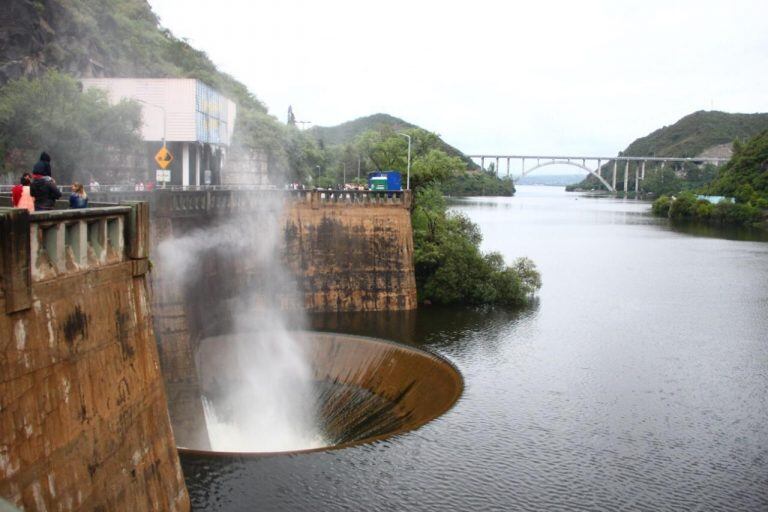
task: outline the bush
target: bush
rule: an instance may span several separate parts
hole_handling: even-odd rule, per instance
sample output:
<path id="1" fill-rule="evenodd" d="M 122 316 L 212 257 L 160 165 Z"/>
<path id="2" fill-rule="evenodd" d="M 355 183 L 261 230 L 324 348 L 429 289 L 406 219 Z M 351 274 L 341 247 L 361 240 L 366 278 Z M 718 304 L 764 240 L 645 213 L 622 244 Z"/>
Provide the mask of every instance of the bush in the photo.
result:
<path id="1" fill-rule="evenodd" d="M 714 209 L 713 218 L 718 221 L 725 224 L 740 225 L 744 225 L 756 223 L 760 221 L 761 213 L 760 209 L 749 204 L 733 203 L 720 202 Z"/>
<path id="2" fill-rule="evenodd" d="M 652 205 L 652 210 L 653 214 L 657 216 L 668 217 L 672 201 L 670 197 L 666 195 L 662 195 L 662 196 L 655 200 Z"/>
<path id="3" fill-rule="evenodd" d="M 669 209 L 669 217 L 673 219 L 689 219 L 695 217 L 697 199 L 692 193 L 683 193 L 673 201 Z"/>
<path id="4" fill-rule="evenodd" d="M 702 220 L 708 220 L 712 215 L 715 209 L 715 205 L 706 200 L 698 200 L 695 204 L 693 217 L 697 219 Z"/>
<path id="5" fill-rule="evenodd" d="M 708 221 L 734 225 L 747 225 L 757 223 L 761 220 L 762 208 L 749 203 L 734 203 L 723 201 L 715 205 L 705 200 L 697 200 L 691 193 L 684 193 L 674 200 L 666 196 L 662 196 L 653 203 L 652 210 L 656 216 L 667 216 L 672 219 L 679 220 L 691 220 Z"/>

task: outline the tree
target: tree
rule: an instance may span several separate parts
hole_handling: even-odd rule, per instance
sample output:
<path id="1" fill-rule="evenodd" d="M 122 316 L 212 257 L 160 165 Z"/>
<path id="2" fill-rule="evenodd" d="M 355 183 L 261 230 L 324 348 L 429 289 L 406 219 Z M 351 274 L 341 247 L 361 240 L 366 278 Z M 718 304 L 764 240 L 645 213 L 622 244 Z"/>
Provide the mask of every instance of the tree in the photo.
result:
<path id="1" fill-rule="evenodd" d="M 407 142 L 404 138 L 399 136 L 393 131 L 391 127 L 384 127 L 379 130 L 370 130 L 363 133 L 358 137 L 355 144 L 360 154 L 364 155 L 376 170 L 380 171 L 393 170 L 391 169 L 404 170 L 407 166 Z"/>
<path id="2" fill-rule="evenodd" d="M 439 139 L 436 135 L 421 129 L 411 129 L 404 132 L 411 137 L 411 188 L 416 189 L 430 183 L 444 181 L 456 172 L 466 169 L 466 163 L 459 158 L 450 156 L 439 148 Z M 398 170 L 404 174 L 407 170 L 407 155 L 408 141 L 389 127 L 385 126 L 378 130 L 370 130 L 365 132 L 358 137 L 356 144 L 359 153 L 365 156 L 375 169 L 380 171 L 391 170 Z"/>
<path id="3" fill-rule="evenodd" d="M 467 165 L 458 157 L 452 157 L 438 149 L 430 149 L 426 154 L 417 156 L 412 160 L 411 173 L 411 184 L 413 189 L 435 182 L 443 182 L 457 171 L 464 169 Z"/>
<path id="4" fill-rule="evenodd" d="M 768 199 L 768 129 L 743 144 L 734 144 L 734 154 L 730 161 L 721 169 L 717 177 L 708 188 L 708 193 L 735 196 L 741 202 L 746 203 L 761 204 Z"/>
<path id="5" fill-rule="evenodd" d="M 103 91 L 92 88 L 82 93 L 76 79 L 64 74 L 52 71 L 36 79 L 23 78 L 9 82 L 0 89 L 0 152 L 4 155 L 3 170 L 15 174 L 30 170 L 42 149 L 52 154 L 54 175 L 59 182 L 86 181 L 90 175 L 102 176 L 109 170 L 121 169 L 143 167 L 144 159 L 139 131 L 141 125 L 140 106 L 134 102 L 124 101 L 114 106 L 109 104 Z"/>
<path id="6" fill-rule="evenodd" d="M 654 194 L 658 196 L 676 193 L 681 190 L 681 181 L 677 176 L 673 169 L 667 167 L 663 168 L 659 167 L 654 169 L 649 169 L 646 173 L 645 180 L 642 181 L 642 188 L 644 192 Z"/>

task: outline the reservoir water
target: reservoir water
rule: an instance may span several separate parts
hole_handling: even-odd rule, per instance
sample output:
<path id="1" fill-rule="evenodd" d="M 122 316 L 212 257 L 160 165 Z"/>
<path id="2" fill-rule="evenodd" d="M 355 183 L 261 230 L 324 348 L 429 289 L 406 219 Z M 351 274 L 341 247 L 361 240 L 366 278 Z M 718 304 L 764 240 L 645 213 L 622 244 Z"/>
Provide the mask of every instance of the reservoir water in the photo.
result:
<path id="1" fill-rule="evenodd" d="M 434 351 L 452 361 L 464 373 L 465 394 L 447 414 L 414 431 L 371 444 L 325 452 L 256 458 L 183 456 L 182 463 L 195 510 L 768 510 L 768 243 L 749 233 L 674 228 L 649 215 L 649 203 L 565 193 L 561 188 L 520 186 L 515 198 L 472 198 L 459 201 L 453 207 L 478 223 L 484 236 L 483 249 L 499 251 L 509 260 L 522 255 L 534 259 L 542 273 L 543 285 L 536 305 L 523 311 L 425 307 L 414 313 L 322 315 L 312 319 L 317 329 L 388 338 Z"/>

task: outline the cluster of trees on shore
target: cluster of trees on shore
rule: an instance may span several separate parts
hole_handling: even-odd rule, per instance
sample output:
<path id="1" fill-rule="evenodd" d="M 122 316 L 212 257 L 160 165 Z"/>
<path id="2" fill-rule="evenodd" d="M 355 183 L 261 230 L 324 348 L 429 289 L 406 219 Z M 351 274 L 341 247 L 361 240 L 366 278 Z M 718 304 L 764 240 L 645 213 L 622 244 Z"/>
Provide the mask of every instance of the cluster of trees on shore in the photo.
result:
<path id="1" fill-rule="evenodd" d="M 447 204 L 438 183 L 423 186 L 416 190 L 412 219 L 414 235 L 414 261 L 419 300 L 443 304 L 498 304 L 521 307 L 529 302 L 541 285 L 541 277 L 534 264 L 529 258 L 519 258 L 507 267 L 501 254 L 495 252 L 484 254 L 479 249 L 482 236 L 477 226 L 462 214 L 448 212 Z"/>
<path id="2" fill-rule="evenodd" d="M 729 198 L 716 204 L 704 199 L 698 199 L 695 193 L 689 190 L 673 195 L 662 195 L 653 204 L 652 210 L 655 215 L 668 217 L 675 220 L 685 219 L 737 225 L 751 225 L 758 224 L 763 220 L 768 209 L 768 129 L 744 143 L 735 142 L 731 159 L 710 182 L 698 188 L 697 192 L 704 194 L 725 196 Z"/>

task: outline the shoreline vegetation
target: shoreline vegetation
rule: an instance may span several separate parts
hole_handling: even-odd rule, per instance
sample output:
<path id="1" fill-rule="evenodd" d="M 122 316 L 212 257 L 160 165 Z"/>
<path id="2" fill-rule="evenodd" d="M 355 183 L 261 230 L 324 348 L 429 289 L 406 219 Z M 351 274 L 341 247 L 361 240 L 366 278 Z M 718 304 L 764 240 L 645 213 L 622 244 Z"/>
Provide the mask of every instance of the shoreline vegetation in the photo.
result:
<path id="1" fill-rule="evenodd" d="M 730 161 L 720 169 L 716 177 L 710 183 L 698 189 L 701 194 L 720 196 L 727 198 L 715 204 L 705 199 L 700 199 L 691 192 L 683 192 L 676 196 L 662 195 L 653 203 L 652 211 L 655 215 L 669 218 L 673 220 L 693 220 L 716 224 L 735 225 L 768 228 L 768 129 L 744 143 L 735 142 L 733 146 L 733 155 Z"/>
<path id="2" fill-rule="evenodd" d="M 463 214 L 449 212 L 445 196 L 439 184 L 433 183 L 415 191 L 412 218 L 414 245 L 414 262 L 419 304 L 503 305 L 519 307 L 529 305 L 541 286 L 541 277 L 533 261 L 527 258 L 518 258 L 510 265 L 505 264 L 502 254 L 494 252 L 483 254 L 479 249 L 482 238 L 479 227 Z"/>
<path id="3" fill-rule="evenodd" d="M 673 221 L 683 220 L 687 221 L 694 220 L 698 222 L 706 222 L 717 224 L 739 226 L 760 227 L 765 214 L 764 210 L 749 203 L 736 203 L 725 200 L 714 203 L 706 199 L 700 199 L 694 194 L 687 191 L 677 196 L 670 196 L 664 195 L 655 200 L 652 205 L 652 212 L 655 216 L 668 218 Z"/>

